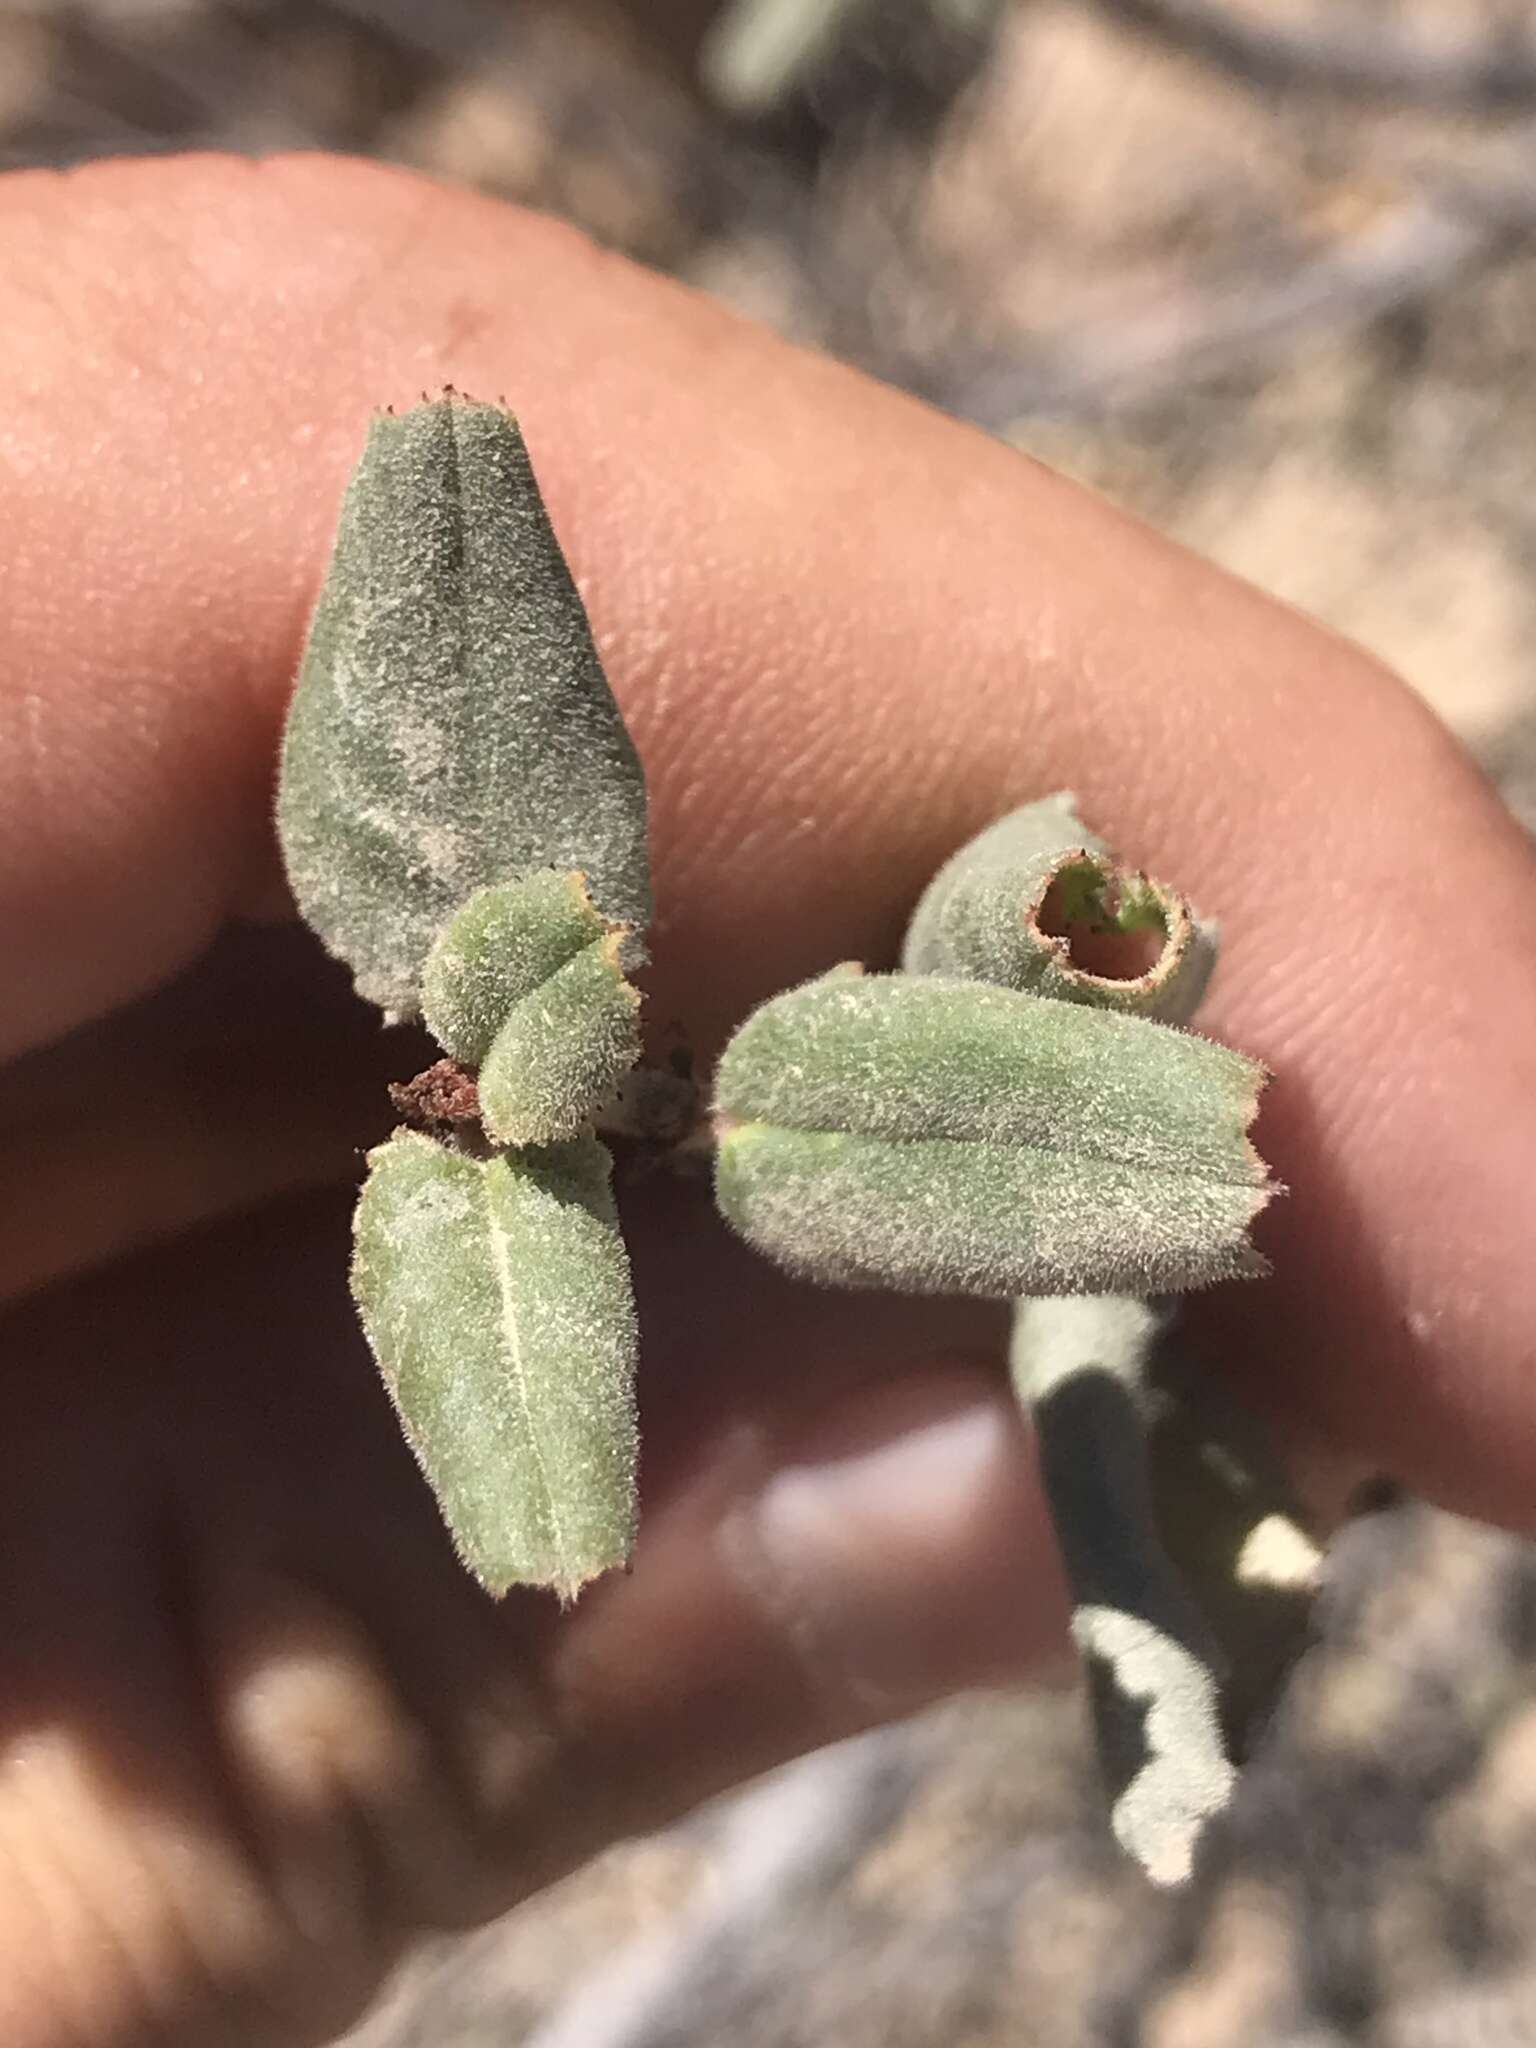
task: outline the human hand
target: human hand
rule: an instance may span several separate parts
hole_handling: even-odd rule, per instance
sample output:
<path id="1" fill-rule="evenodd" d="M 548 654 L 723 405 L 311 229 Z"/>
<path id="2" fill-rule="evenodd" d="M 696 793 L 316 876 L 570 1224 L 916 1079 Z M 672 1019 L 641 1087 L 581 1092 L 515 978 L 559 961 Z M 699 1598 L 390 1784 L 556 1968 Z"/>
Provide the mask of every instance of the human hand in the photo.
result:
<path id="1" fill-rule="evenodd" d="M 651 781 L 659 906 L 649 1012 L 709 1051 L 755 1000 L 840 958 L 887 959 L 925 877 L 968 831 L 1027 795 L 1071 785 L 1102 832 L 1223 922 L 1223 966 L 1202 1022 L 1276 1068 L 1258 1138 L 1292 1193 L 1261 1225 L 1275 1280 L 1202 1299 L 1190 1324 L 1214 1364 L 1258 1391 L 1304 1461 L 1386 1466 L 1457 1507 L 1528 1520 L 1536 1467 L 1528 1163 L 1536 1142 L 1536 867 L 1528 844 L 1434 721 L 1365 658 L 1007 450 L 590 249 L 566 230 L 404 174 L 312 158 L 257 167 L 207 159 L 9 177 L 0 188 L 4 521 L 0 550 L 0 1028 L 6 1425 L 1 1446 L 0 2038 L 15 2048 L 322 2041 L 356 2015 L 404 1935 L 488 1916 L 597 1848 L 785 1755 L 948 1690 L 1037 1669 L 1059 1646 L 1063 1605 L 1031 1465 L 976 1310 L 798 1291 L 726 1239 L 699 1196 L 654 1179 L 633 1192 L 627 1227 L 640 1271 L 646 1516 L 633 1577 L 600 1584 L 565 1618 L 538 1596 L 491 1605 L 460 1572 L 357 1338 L 343 1284 L 349 1179 L 388 1117 L 381 1080 L 412 1068 L 286 917 L 268 812 L 279 725 L 344 478 L 371 409 L 450 382 L 516 404 Z"/>

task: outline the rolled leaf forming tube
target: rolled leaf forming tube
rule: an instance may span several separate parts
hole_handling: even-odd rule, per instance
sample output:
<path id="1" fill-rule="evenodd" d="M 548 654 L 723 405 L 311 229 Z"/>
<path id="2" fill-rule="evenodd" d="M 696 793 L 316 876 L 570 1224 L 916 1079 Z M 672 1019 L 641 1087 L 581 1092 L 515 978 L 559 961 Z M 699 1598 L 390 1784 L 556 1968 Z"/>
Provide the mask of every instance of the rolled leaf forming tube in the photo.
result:
<path id="1" fill-rule="evenodd" d="M 1079 820 L 1071 792 L 1061 792 L 1021 807 L 980 832 L 940 868 L 912 913 L 901 961 L 908 972 L 964 978 L 1178 1024 L 1192 1017 L 1215 965 L 1217 933 L 1181 895 L 1145 874 L 1116 864 L 1104 842 Z M 1075 958 L 1073 932 L 1104 950 L 1118 941 L 1122 956 L 1137 942 L 1149 955 L 1130 972 L 1099 972 Z"/>

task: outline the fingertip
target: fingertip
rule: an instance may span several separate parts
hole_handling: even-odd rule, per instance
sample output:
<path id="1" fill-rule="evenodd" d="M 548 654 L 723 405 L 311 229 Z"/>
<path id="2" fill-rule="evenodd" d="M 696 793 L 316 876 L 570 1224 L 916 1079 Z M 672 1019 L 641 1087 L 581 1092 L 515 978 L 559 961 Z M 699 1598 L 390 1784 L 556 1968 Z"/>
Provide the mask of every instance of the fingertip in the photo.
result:
<path id="1" fill-rule="evenodd" d="M 1015 1682 L 1065 1657 L 1066 1598 L 1029 1445 L 1002 1380 L 967 1367 L 933 1367 L 879 1388 L 864 1387 L 791 1424 L 734 1425 L 672 1497 L 648 1512 L 631 1575 L 605 1582 L 584 1599 L 567 1629 L 550 1637 L 548 1681 L 585 1771 L 598 1758 L 606 1796 L 625 1809 L 624 1825 L 654 1825 L 658 1801 L 672 1812 L 789 1756 L 915 1709 L 955 1690 Z"/>

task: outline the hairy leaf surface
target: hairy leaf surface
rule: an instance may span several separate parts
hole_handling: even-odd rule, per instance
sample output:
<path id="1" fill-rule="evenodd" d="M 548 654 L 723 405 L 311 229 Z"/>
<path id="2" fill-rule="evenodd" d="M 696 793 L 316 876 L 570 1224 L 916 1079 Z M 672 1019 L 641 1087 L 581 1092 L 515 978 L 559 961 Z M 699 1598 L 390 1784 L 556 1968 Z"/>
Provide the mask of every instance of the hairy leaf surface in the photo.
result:
<path id="1" fill-rule="evenodd" d="M 966 982 L 900 975 L 825 978 L 772 1000 L 747 1021 L 725 1054 L 716 1082 L 721 1133 L 716 1186 L 722 1212 L 746 1238 L 791 1270 L 834 1283 L 997 1295 L 1176 1291 L 1264 1269 L 1246 1233 L 1273 1190 L 1246 1134 L 1264 1075 L 1256 1063 L 1201 1038 L 1142 1020 Z"/>
<path id="2" fill-rule="evenodd" d="M 466 1565 L 494 1596 L 517 1584 L 551 1587 L 570 1600 L 585 1582 L 627 1560 L 635 1537 L 637 1440 L 633 1392 L 636 1334 L 628 1265 L 611 1202 L 608 1153 L 596 1140 L 480 1161 L 417 1134 L 400 1132 L 374 1151 L 356 1219 L 353 1289 L 367 1336 L 415 1453 Z"/>
<path id="3" fill-rule="evenodd" d="M 600 938 L 513 1006 L 490 1048 L 479 1077 L 480 1106 L 486 1131 L 498 1144 L 542 1145 L 576 1135 L 640 1055 L 639 998 L 618 967 L 615 940 Z"/>
<path id="4" fill-rule="evenodd" d="M 1118 867 L 1101 840 L 1081 823 L 1070 793 L 1063 792 L 1018 808 L 977 835 L 940 869 L 914 910 L 901 960 L 908 972 L 961 978 L 1173 1022 L 1187 1021 L 1197 1007 L 1216 961 L 1215 936 L 1180 895 L 1139 872 Z M 1146 933 L 1150 958 L 1120 973 L 1089 970 L 1075 958 L 1070 936 L 1074 929 L 1105 940 Z"/>
<path id="5" fill-rule="evenodd" d="M 592 905 L 581 874 L 545 871 L 480 888 L 460 909 L 435 942 L 425 964 L 422 994 L 423 1020 L 449 1055 L 469 1066 L 479 1067 L 512 1009 L 610 929 Z"/>
<path id="6" fill-rule="evenodd" d="M 351 965 L 359 990 L 397 1017 L 418 1012 L 422 966 L 437 931 L 478 887 L 535 868 L 582 871 L 600 912 L 639 931 L 650 916 L 643 771 L 605 680 L 582 603 L 552 528 L 517 424 L 505 410 L 450 395 L 374 422 L 344 501 L 334 554 L 310 630 L 284 744 L 277 822 L 299 909 L 331 950 Z M 630 937 L 627 964 L 641 958 L 638 936 Z"/>

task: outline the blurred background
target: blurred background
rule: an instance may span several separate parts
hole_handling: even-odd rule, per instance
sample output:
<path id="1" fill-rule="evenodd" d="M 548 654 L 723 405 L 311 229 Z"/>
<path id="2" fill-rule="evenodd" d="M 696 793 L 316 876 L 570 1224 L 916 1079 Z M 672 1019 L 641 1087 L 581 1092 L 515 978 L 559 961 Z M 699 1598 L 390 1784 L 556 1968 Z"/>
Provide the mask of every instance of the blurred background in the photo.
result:
<path id="1" fill-rule="evenodd" d="M 417 166 L 571 217 L 597 237 L 1016 442 L 1377 650 L 1460 732 L 1529 826 L 1536 812 L 1536 0 L 4 0 L 0 21 L 0 166 L 63 165 L 99 155 L 192 149 L 344 148 Z M 1401 1501 L 1362 1515 L 1336 1544 L 1317 1628 L 1191 1894 L 1154 1897 L 1108 1839 L 1077 1696 L 981 1698 L 798 1766 L 657 1840 L 628 1846 L 497 1928 L 415 1959 L 348 2048 L 685 2048 L 727 2040 L 749 2047 L 1123 2048 L 1514 2048 L 1536 2041 L 1536 1552 Z"/>

